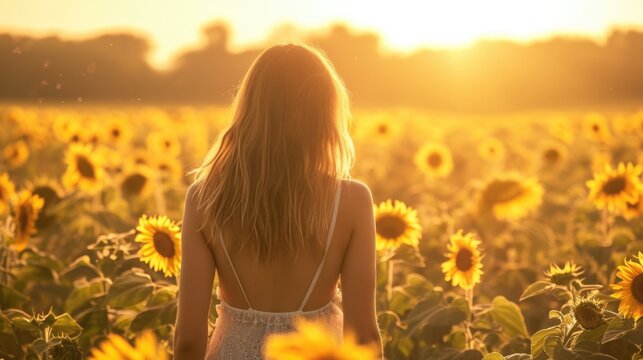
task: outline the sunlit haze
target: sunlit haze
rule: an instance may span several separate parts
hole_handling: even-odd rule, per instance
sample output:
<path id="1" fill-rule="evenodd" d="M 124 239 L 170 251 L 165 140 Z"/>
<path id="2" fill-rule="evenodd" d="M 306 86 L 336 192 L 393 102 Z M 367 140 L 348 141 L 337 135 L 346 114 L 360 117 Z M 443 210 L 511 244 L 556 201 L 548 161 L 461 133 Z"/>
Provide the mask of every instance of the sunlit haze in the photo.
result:
<path id="1" fill-rule="evenodd" d="M 233 30 L 231 45 L 236 49 L 259 43 L 270 37 L 275 27 L 287 23 L 301 30 L 323 30 L 329 23 L 344 22 L 358 31 L 375 31 L 379 33 L 384 47 L 391 50 L 408 51 L 420 47 L 459 47 L 468 45 L 482 38 L 496 38 L 527 41 L 559 34 L 600 38 L 613 28 L 643 26 L 643 2 L 635 0 L 569 0 L 513 1 L 504 0 L 474 1 L 459 0 L 443 1 L 410 0 L 394 1 L 333 0 L 321 1 L 277 0 L 268 1 L 246 0 L 231 1 L 209 0 L 161 1 L 144 0 L 130 1 L 122 0 L 100 1 L 64 0 L 54 2 L 47 0 L 0 0 L 0 30 L 29 35 L 40 35 L 60 34 L 67 37 L 85 37 L 108 31 L 129 31 L 149 37 L 153 45 L 151 60 L 157 66 L 167 65 L 177 50 L 198 45 L 201 27 L 215 20 L 224 20 Z"/>

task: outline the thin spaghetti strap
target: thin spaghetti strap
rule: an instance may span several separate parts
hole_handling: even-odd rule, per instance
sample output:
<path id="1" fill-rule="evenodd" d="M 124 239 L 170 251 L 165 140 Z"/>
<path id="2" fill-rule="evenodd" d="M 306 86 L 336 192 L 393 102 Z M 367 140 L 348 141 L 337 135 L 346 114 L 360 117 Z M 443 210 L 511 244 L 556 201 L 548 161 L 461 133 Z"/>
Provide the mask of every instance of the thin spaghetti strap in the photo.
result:
<path id="1" fill-rule="evenodd" d="M 244 297 L 247 303 L 250 310 L 252 310 L 252 308 L 238 276 L 231 259 L 228 253 L 221 233 L 219 235 L 219 239 L 222 246 L 224 250 L 224 252 L 227 258 L 232 269 L 234 275 L 236 279 Z"/>
<path id="2" fill-rule="evenodd" d="M 314 276 L 312 281 L 298 310 L 296 311 L 301 312 L 306 304 L 315 286 L 324 264 L 325 259 L 330 245 L 335 226 L 339 206 L 339 202 L 341 191 L 341 187 L 342 185 L 340 180 L 335 196 L 332 217 L 327 236 L 326 243 L 323 256 Z"/>

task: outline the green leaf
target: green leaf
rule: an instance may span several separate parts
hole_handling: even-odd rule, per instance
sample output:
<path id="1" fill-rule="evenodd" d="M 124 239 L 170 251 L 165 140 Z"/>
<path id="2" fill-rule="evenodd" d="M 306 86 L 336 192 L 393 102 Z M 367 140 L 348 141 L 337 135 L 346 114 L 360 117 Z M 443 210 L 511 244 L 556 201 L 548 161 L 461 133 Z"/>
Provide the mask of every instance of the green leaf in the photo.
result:
<path id="1" fill-rule="evenodd" d="M 107 294 L 106 298 L 109 305 L 115 308 L 124 308 L 135 305 L 148 300 L 154 289 L 154 285 L 149 275 L 140 271 L 134 271 L 130 270 L 115 279 Z"/>
<path id="2" fill-rule="evenodd" d="M 132 321 L 130 328 L 132 331 L 137 332 L 147 329 L 155 329 L 163 325 L 175 324 L 177 308 L 177 301 L 173 301 L 169 303 L 161 306 L 149 308 L 137 315 Z"/>
<path id="3" fill-rule="evenodd" d="M 514 303 L 508 300 L 503 296 L 498 296 L 493 299 L 490 313 L 494 321 L 501 325 L 504 331 L 511 339 L 519 336 L 528 337 L 528 333 L 524 318 L 518 306 Z"/>
<path id="4" fill-rule="evenodd" d="M 77 280 L 74 284 L 74 289 L 66 300 L 64 308 L 67 313 L 74 313 L 82 309 L 83 307 L 88 306 L 91 301 L 105 296 L 107 289 L 106 289 L 110 281 L 108 278 L 96 278 L 89 281 L 84 280 L 86 279 Z"/>
<path id="5" fill-rule="evenodd" d="M 93 265 L 90 260 L 89 256 L 83 255 L 78 258 L 73 262 L 61 273 L 61 277 L 69 281 L 74 281 L 80 278 L 85 278 L 89 280 L 98 277 L 102 277 L 100 270 Z"/>
<path id="6" fill-rule="evenodd" d="M 468 318 L 469 314 L 469 309 L 467 301 L 463 298 L 456 298 L 452 303 L 441 306 L 431 306 L 430 302 L 423 302 L 421 307 L 420 305 L 413 309 L 407 318 L 408 324 L 407 333 L 410 335 L 416 331 L 426 326 L 433 327 L 448 327 L 460 323 Z"/>
<path id="7" fill-rule="evenodd" d="M 410 294 L 414 297 L 422 299 L 427 294 L 433 292 L 434 287 L 432 283 L 427 280 L 426 278 L 419 274 L 414 272 L 410 272 L 406 277 L 406 282 L 403 288 Z"/>
<path id="8" fill-rule="evenodd" d="M 0 284 L 0 297 L 2 300 L 0 307 L 0 309 L 15 308 L 19 308 L 30 299 L 28 297 L 14 289 L 6 286 L 4 284 Z"/>
<path id="9" fill-rule="evenodd" d="M 0 358 L 2 353 L 9 354 L 13 354 L 18 355 L 22 353 L 22 350 L 19 343 L 17 338 L 13 330 L 10 319 L 6 316 L 0 312 Z"/>
<path id="10" fill-rule="evenodd" d="M 633 319 L 629 318 L 625 319 L 620 317 L 616 317 L 609 321 L 609 322 L 602 339 L 602 343 L 604 343 L 622 338 L 626 336 L 628 332 L 634 328 L 634 323 Z"/>
<path id="11" fill-rule="evenodd" d="M 56 317 L 56 321 L 54 323 L 51 328 L 53 334 L 60 336 L 68 336 L 72 338 L 76 337 L 82 333 L 82 327 L 67 313 L 61 315 Z"/>
<path id="12" fill-rule="evenodd" d="M 31 319 L 25 318 L 21 316 L 18 316 L 11 319 L 13 329 L 17 339 L 22 344 L 28 344 L 32 342 L 36 339 L 42 337 L 41 331 Z"/>
<path id="13" fill-rule="evenodd" d="M 562 331 L 560 326 L 555 326 L 540 330 L 533 334 L 531 338 L 531 356 L 535 359 L 543 352 L 543 348 L 545 341 L 548 336 L 555 335 L 562 336 Z"/>
<path id="14" fill-rule="evenodd" d="M 177 295 L 178 289 L 176 285 L 167 285 L 165 286 L 157 287 L 150 298 L 147 304 L 147 308 L 148 307 L 156 306 L 168 303 L 170 301 L 175 300 Z"/>
<path id="15" fill-rule="evenodd" d="M 504 358 L 501 353 L 496 352 L 492 352 L 494 353 L 490 353 L 484 356 L 483 360 L 504 360 Z"/>
<path id="16" fill-rule="evenodd" d="M 388 309 L 391 310 L 400 315 L 403 315 L 414 307 L 414 302 L 413 297 L 409 294 L 401 287 L 397 287 L 393 289 L 391 299 L 389 303 Z"/>
<path id="17" fill-rule="evenodd" d="M 585 330 L 579 333 L 579 334 L 574 342 L 579 343 L 587 341 L 595 343 L 600 343 L 607 329 L 608 325 L 609 324 L 605 323 L 600 325 L 594 329 L 590 330 Z"/>
<path id="18" fill-rule="evenodd" d="M 551 290 L 555 288 L 555 285 L 548 281 L 537 281 L 527 287 L 522 294 L 519 301 L 522 301 L 535 296 L 550 292 Z"/>
<path id="19" fill-rule="evenodd" d="M 550 335 L 545 338 L 543 346 L 543 351 L 552 359 L 558 359 L 559 357 L 558 355 L 563 347 L 562 341 L 562 337 L 559 333 L 554 335 Z"/>

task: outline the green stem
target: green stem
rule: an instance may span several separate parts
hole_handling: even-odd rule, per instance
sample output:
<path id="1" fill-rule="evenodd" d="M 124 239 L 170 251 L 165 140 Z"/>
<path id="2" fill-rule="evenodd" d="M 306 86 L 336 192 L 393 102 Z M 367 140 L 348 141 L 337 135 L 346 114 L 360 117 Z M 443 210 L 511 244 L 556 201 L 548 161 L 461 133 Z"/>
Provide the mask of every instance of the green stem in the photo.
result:
<path id="1" fill-rule="evenodd" d="M 472 311 L 473 307 L 473 287 L 465 290 L 465 297 L 467 301 L 469 308 L 469 313 L 467 318 L 464 323 L 465 330 L 466 348 L 467 350 L 472 349 L 473 337 L 471 330 Z"/>
<path id="2" fill-rule="evenodd" d="M 389 260 L 387 264 L 387 287 L 386 285 L 387 291 L 387 297 L 389 304 L 392 298 L 393 279 L 394 273 L 394 262 L 397 260 Z"/>
<path id="3" fill-rule="evenodd" d="M 609 246 L 610 244 L 610 240 L 611 224 L 612 220 L 610 215 L 607 210 L 608 209 L 603 209 L 601 218 L 602 220 L 602 227 L 603 237 L 602 242 L 603 242 L 602 246 Z"/>

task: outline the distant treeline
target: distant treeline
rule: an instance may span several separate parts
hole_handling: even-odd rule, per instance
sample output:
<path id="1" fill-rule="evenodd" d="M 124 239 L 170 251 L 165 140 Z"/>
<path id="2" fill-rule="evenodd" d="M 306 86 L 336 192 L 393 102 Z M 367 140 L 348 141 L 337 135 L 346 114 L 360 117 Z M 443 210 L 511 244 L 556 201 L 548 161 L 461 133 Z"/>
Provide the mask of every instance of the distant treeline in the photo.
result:
<path id="1" fill-rule="evenodd" d="M 523 45 L 506 41 L 484 41 L 464 50 L 419 50 L 407 55 L 382 52 L 379 36 L 371 33 L 356 34 L 344 25 L 336 25 L 322 35 L 308 35 L 306 41 L 323 49 L 333 62 L 348 86 L 355 104 L 382 106 L 408 106 L 451 111 L 500 111 L 542 108 L 599 106 L 616 103 L 643 102 L 643 32 L 628 30 L 613 31 L 604 44 L 581 38 L 557 38 Z M 109 34 L 82 41 L 67 40 L 56 37 L 35 38 L 0 33 L 0 100 L 42 101 L 46 102 L 75 101 L 114 101 L 154 103 L 160 102 L 229 104 L 238 83 L 252 61 L 262 49 L 258 48 L 239 52 L 229 51 L 229 30 L 224 24 L 216 23 L 204 28 L 205 46 L 178 55 L 171 69 L 159 72 L 145 61 L 150 45 L 147 39 L 129 34 Z"/>

